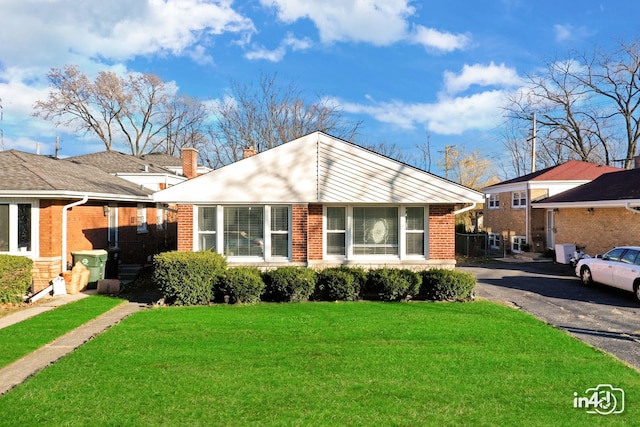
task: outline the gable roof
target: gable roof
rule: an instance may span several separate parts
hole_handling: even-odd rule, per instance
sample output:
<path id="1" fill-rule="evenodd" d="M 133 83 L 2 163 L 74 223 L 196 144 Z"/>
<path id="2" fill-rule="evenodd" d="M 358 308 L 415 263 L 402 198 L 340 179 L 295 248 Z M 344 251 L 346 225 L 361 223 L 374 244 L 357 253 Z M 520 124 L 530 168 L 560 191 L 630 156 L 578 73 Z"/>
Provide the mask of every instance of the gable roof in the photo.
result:
<path id="1" fill-rule="evenodd" d="M 605 173 L 620 171 L 624 169 L 615 167 L 595 164 L 593 163 L 575 160 L 571 160 L 562 164 L 544 169 L 525 175 L 486 187 L 488 189 L 505 185 L 530 182 L 551 181 L 590 181 L 595 179 Z"/>
<path id="2" fill-rule="evenodd" d="M 602 206 L 619 207 L 631 204 L 635 206 L 640 206 L 640 169 L 632 169 L 604 174 L 590 182 L 533 203 L 535 207 L 545 208 L 564 207 L 587 207 Z"/>
<path id="3" fill-rule="evenodd" d="M 114 176 L 90 165 L 81 165 L 68 161 L 14 150 L 0 151 L 0 197 L 48 197 L 59 198 L 84 196 L 86 194 L 95 199 L 108 200 L 149 201 L 151 192 L 125 180 Z"/>
<path id="4" fill-rule="evenodd" d="M 316 132 L 215 170 L 155 194 L 153 200 L 165 202 L 190 203 L 410 203 L 466 203 L 481 202 L 485 199 L 481 193 L 363 148 L 320 132 Z"/>
<path id="5" fill-rule="evenodd" d="M 141 173 L 146 172 L 160 174 L 174 174 L 162 165 L 157 160 L 164 162 L 169 160 L 173 156 L 164 155 L 161 157 L 155 157 L 151 158 L 144 156 L 141 158 L 112 150 L 66 158 L 62 160 L 82 165 L 90 165 L 98 168 L 105 172 L 113 174 L 120 173 Z M 170 165 L 181 165 L 181 159 L 175 158 Z"/>

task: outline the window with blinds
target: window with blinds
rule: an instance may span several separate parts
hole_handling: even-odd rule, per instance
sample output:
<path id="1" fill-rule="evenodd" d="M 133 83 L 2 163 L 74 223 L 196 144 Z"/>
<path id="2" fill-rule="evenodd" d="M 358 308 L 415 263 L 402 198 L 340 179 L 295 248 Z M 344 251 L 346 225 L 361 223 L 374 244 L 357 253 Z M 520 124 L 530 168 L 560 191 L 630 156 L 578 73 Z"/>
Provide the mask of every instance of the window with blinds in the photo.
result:
<path id="1" fill-rule="evenodd" d="M 242 206 L 240 207 L 224 207 L 224 255 L 229 256 L 263 256 L 264 240 L 264 206 Z"/>
<path id="2" fill-rule="evenodd" d="M 346 255 L 346 207 L 327 207 L 326 210 L 326 239 L 327 255 Z"/>
<path id="3" fill-rule="evenodd" d="M 398 207 L 353 207 L 353 253 L 357 255 L 398 255 Z"/>
<path id="4" fill-rule="evenodd" d="M 406 255 L 424 255 L 425 251 L 424 230 L 425 226 L 424 213 L 424 207 L 407 207 L 405 211 L 406 215 L 406 230 L 405 234 L 406 240 Z"/>
<path id="5" fill-rule="evenodd" d="M 214 206 L 198 206 L 198 230 L 199 250 L 207 250 L 216 251 L 216 235 L 217 213 L 217 208 Z"/>
<path id="6" fill-rule="evenodd" d="M 286 206 L 272 206 L 270 209 L 271 217 L 270 226 L 271 248 L 271 256 L 276 257 L 289 257 L 289 208 Z"/>

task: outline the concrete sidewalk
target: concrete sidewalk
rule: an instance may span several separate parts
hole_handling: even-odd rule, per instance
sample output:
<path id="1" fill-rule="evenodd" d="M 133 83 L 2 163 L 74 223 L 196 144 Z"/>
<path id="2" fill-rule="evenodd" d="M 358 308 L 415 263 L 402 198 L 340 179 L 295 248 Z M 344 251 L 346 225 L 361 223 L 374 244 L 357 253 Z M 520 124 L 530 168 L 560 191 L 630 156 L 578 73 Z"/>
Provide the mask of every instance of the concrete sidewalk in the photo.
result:
<path id="1" fill-rule="evenodd" d="M 138 311 L 145 309 L 148 305 L 136 302 L 125 302 L 102 315 L 69 332 L 61 337 L 0 370 L 0 397 L 38 372 L 74 350 L 128 316 Z M 91 291 L 85 293 L 55 297 L 44 303 L 4 317 L 0 319 L 0 328 L 5 327 L 72 301 L 91 295 Z"/>
<path id="2" fill-rule="evenodd" d="M 14 313 L 1 317 L 0 318 L 0 329 L 4 328 L 53 309 L 62 305 L 70 303 L 97 293 L 97 290 L 86 290 L 80 293 L 74 294 L 68 294 L 52 297 L 50 297 Z"/>

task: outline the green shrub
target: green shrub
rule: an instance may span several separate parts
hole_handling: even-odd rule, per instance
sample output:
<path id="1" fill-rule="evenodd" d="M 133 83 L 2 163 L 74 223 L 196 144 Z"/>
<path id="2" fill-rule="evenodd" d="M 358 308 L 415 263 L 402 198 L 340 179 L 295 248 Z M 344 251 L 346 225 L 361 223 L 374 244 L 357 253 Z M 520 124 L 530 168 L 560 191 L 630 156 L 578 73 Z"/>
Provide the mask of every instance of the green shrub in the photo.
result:
<path id="1" fill-rule="evenodd" d="M 332 301 L 340 300 L 345 301 L 354 301 L 359 299 L 360 293 L 362 286 L 358 276 L 347 268 L 339 267 L 334 268 L 327 268 L 321 271 L 317 275 L 317 280 L 316 289 L 314 293 L 314 299 Z"/>
<path id="2" fill-rule="evenodd" d="M 384 268 L 380 269 L 372 270 L 368 272 L 367 289 L 368 292 L 377 294 L 380 299 L 384 301 L 404 301 L 409 300 L 419 293 L 421 282 L 421 276 L 417 273 L 407 269 L 399 269 Z"/>
<path id="3" fill-rule="evenodd" d="M 4 255 L 0 255 L 0 303 L 18 303 L 23 302 L 24 298 L 31 288 L 32 280 L 31 272 L 33 261 L 29 258 L 21 256 Z"/>
<path id="4" fill-rule="evenodd" d="M 476 283 L 476 279 L 472 274 L 459 271 L 444 269 L 434 269 L 422 271 L 422 286 L 420 292 L 420 296 L 430 300 L 440 301 L 463 300 L 468 300 L 473 298 L 473 290 Z"/>
<path id="5" fill-rule="evenodd" d="M 198 252 L 167 252 L 154 256 L 154 281 L 162 293 L 167 304 L 184 305 L 208 304 L 213 298 L 213 286 L 226 271 L 226 259 L 220 254 L 209 251 L 202 251 Z"/>
<path id="6" fill-rule="evenodd" d="M 308 268 L 288 266 L 265 272 L 263 276 L 265 283 L 265 292 L 263 297 L 266 301 L 289 302 L 307 301 L 314 291 L 316 283 L 316 274 L 314 270 Z"/>
<path id="7" fill-rule="evenodd" d="M 232 304 L 237 303 L 255 303 L 260 301 L 260 297 L 264 290 L 265 284 L 262 278 L 261 273 L 257 268 L 247 267 L 235 267 L 227 270 L 221 277 L 214 290 L 216 301 L 220 302 L 224 301 Z"/>

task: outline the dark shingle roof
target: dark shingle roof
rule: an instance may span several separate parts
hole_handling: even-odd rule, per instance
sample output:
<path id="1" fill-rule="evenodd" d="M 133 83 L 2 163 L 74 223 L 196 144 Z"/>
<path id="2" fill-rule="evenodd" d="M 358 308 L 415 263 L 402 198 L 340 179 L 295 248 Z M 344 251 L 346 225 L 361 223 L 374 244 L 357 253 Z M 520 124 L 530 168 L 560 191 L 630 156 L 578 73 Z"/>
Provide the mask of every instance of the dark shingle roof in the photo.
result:
<path id="1" fill-rule="evenodd" d="M 498 183 L 488 187 L 487 188 L 509 184 L 534 181 L 552 181 L 591 180 L 595 179 L 603 174 L 623 170 L 619 168 L 575 160 L 570 160 L 568 162 L 541 170 L 509 180 Z"/>
<path id="2" fill-rule="evenodd" d="M 173 172 L 163 167 L 173 165 L 177 160 L 177 165 L 181 165 L 181 159 L 166 155 L 149 157 L 148 155 L 141 158 L 115 151 L 104 151 L 95 153 L 72 157 L 63 160 L 82 165 L 90 165 L 98 168 L 105 172 L 112 173 L 140 173 L 144 172 L 166 174 Z M 166 161 L 171 161 L 171 158 L 176 159 L 170 164 L 160 165 Z"/>
<path id="3" fill-rule="evenodd" d="M 93 166 L 83 165 L 68 161 L 14 150 L 0 151 L 0 193 L 4 191 L 47 192 L 75 192 L 136 197 L 145 197 L 153 193 L 135 184 L 107 173 Z"/>
<path id="4" fill-rule="evenodd" d="M 640 199 L 640 169 L 632 169 L 604 174 L 590 182 L 539 201 L 541 203 L 559 203 L 582 202 L 609 201 L 622 200 L 636 200 Z"/>

